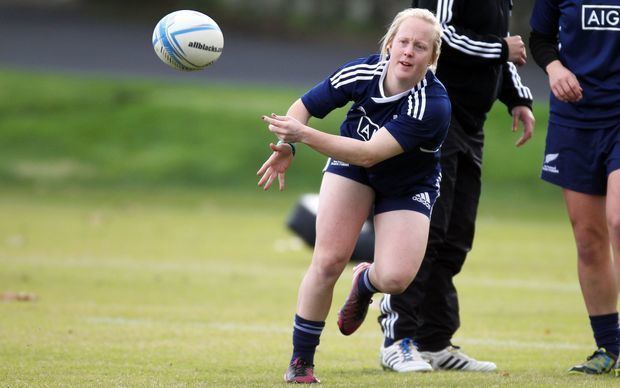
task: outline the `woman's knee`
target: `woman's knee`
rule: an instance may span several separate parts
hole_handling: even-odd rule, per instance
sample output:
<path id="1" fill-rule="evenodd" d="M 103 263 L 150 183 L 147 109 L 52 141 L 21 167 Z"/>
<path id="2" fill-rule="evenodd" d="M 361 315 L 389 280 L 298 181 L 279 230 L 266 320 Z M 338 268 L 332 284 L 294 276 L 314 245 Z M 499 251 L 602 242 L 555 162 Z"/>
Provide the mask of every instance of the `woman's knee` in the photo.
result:
<path id="1" fill-rule="evenodd" d="M 413 280 L 414 276 L 406 271 L 377 271 L 375 276 L 376 282 L 375 287 L 384 293 L 391 294 L 400 294 L 404 292 Z"/>
<path id="2" fill-rule="evenodd" d="M 329 282 L 335 282 L 339 277 L 343 271 L 347 263 L 349 258 L 338 254 L 316 253 L 315 251 L 311 267 L 317 276 Z"/>
<path id="3" fill-rule="evenodd" d="M 609 248 L 609 241 L 606 229 L 604 226 L 582 226 L 584 227 L 575 228 L 575 235 L 577 251 L 579 260 L 582 264 L 589 265 L 596 265 L 604 261 L 608 260 Z"/>
<path id="4" fill-rule="evenodd" d="M 609 233 L 612 239 L 615 239 L 616 243 L 620 243 L 620 214 L 608 214 L 607 217 L 607 221 Z"/>

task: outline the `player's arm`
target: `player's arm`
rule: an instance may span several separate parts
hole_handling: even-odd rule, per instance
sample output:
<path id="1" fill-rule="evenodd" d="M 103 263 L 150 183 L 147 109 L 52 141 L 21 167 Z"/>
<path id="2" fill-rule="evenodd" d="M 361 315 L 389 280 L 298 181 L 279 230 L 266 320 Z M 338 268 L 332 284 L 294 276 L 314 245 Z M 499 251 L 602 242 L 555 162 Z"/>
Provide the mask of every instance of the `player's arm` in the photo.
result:
<path id="1" fill-rule="evenodd" d="M 533 98 L 530 89 L 523 84 L 515 66 L 511 62 L 506 62 L 502 67 L 502 81 L 500 88 L 499 99 L 507 106 L 509 114 L 512 116 L 512 131 L 515 132 L 519 130 L 519 124 L 522 124 L 523 130 L 523 134 L 517 141 L 515 145 L 518 147 L 524 144 L 533 136 L 535 121 L 532 109 Z"/>
<path id="2" fill-rule="evenodd" d="M 364 167 L 369 167 L 389 158 L 404 152 L 404 150 L 392 135 L 384 127 L 378 130 L 369 141 L 364 141 L 323 132 L 309 126 L 290 116 L 279 116 L 274 114 L 270 116 L 263 116 L 263 120 L 269 124 L 269 130 L 285 142 L 301 142 L 321 153 L 337 160 Z"/>
<path id="3" fill-rule="evenodd" d="M 535 61 L 549 76 L 549 82 L 551 91 L 558 100 L 565 102 L 575 102 L 581 100 L 583 91 L 577 78 L 570 70 L 563 65 L 560 59 L 558 49 L 558 36 L 560 11 L 558 2 L 549 0 L 537 0 L 533 9 L 530 24 L 532 30 L 530 36 L 530 48 Z"/>
<path id="4" fill-rule="evenodd" d="M 446 135 L 451 115 L 450 101 L 445 93 L 437 96 L 427 96 L 426 107 L 417 112 L 412 112 L 410 106 L 403 106 L 402 111 L 375 133 L 369 141 L 364 141 L 325 133 L 310 127 L 289 116 L 263 116 L 263 120 L 268 124 L 269 130 L 285 141 L 290 142 L 303 142 L 315 150 L 334 159 L 360 166 L 369 167 L 407 151 L 419 150 L 423 152 L 437 152 Z"/>
<path id="5" fill-rule="evenodd" d="M 338 75 L 364 62 L 356 60 L 344 65 L 322 82 L 318 84 L 291 105 L 286 116 L 302 125 L 306 125 L 311 117 L 323 118 L 333 110 L 344 105 L 354 99 L 356 83 L 350 82 L 343 85 L 338 85 Z M 293 143 L 296 141 L 279 136 L 283 144 L 270 144 L 273 153 L 258 171 L 256 175 L 262 175 L 258 184 L 267 190 L 275 179 L 279 180 L 280 191 L 284 188 L 284 173 L 292 161 L 295 150 Z"/>
<path id="6" fill-rule="evenodd" d="M 431 10 L 436 13 L 442 28 L 442 38 L 443 42 L 442 51 L 450 54 L 443 56 L 444 59 L 460 65 L 465 61 L 469 63 L 487 63 L 494 64 L 510 61 L 519 66 L 525 63 L 526 55 L 525 46 L 520 36 L 513 36 L 503 37 L 491 34 L 480 34 L 462 25 L 463 16 L 464 12 L 472 12 L 471 5 L 467 6 L 465 0 L 435 0 L 436 6 L 429 5 L 430 1 L 417 1 L 418 5 Z"/>
<path id="7" fill-rule="evenodd" d="M 306 126 L 312 116 L 303 103 L 301 99 L 297 99 L 289 108 L 286 115 L 294 118 Z M 289 161 L 289 165 L 292 161 L 292 158 L 295 154 L 295 145 L 291 142 L 279 141 L 277 145 L 277 152 L 281 152 L 283 157 L 285 156 Z"/>
<path id="8" fill-rule="evenodd" d="M 548 74 L 550 89 L 558 100 L 565 102 L 575 102 L 581 100 L 583 91 L 577 78 L 570 70 L 563 66 L 559 58 L 557 35 L 549 35 L 532 30 L 530 37 L 530 49 L 536 63 Z"/>
<path id="9" fill-rule="evenodd" d="M 294 155 L 295 147 L 292 143 L 282 142 L 268 144 L 270 148 L 273 152 L 270 156 L 257 171 L 257 175 L 262 176 L 259 180 L 258 185 L 263 187 L 264 190 L 268 190 L 273 182 L 277 179 L 279 184 L 279 191 L 283 190 L 285 186 L 285 173 L 292 162 Z M 297 99 L 287 111 L 287 116 L 293 117 L 301 123 L 307 124 L 312 117 L 300 99 Z"/>
<path id="10" fill-rule="evenodd" d="M 307 125 L 311 117 L 312 117 L 310 113 L 303 103 L 301 99 L 297 99 L 291 106 L 288 110 L 286 115 L 294 118 L 302 124 Z"/>

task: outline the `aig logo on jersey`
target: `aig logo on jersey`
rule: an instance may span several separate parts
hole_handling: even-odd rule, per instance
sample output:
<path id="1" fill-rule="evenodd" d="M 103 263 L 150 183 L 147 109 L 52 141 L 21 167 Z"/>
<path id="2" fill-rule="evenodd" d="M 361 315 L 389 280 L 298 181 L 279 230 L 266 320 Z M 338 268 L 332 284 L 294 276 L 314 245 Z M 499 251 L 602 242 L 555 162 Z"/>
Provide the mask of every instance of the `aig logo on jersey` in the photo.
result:
<path id="1" fill-rule="evenodd" d="M 357 129 L 357 133 L 366 141 L 370 140 L 370 139 L 379 128 L 379 126 L 371 121 L 367 116 L 362 116 L 359 121 Z"/>
<path id="2" fill-rule="evenodd" d="M 582 5 L 582 30 L 607 30 L 620 31 L 620 5 Z"/>

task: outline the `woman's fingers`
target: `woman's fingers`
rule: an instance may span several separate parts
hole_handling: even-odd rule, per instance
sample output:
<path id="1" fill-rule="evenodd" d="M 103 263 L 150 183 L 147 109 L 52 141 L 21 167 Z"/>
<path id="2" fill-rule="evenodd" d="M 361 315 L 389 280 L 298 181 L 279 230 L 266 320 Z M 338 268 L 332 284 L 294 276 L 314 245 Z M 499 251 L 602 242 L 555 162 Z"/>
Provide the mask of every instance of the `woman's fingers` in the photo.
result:
<path id="1" fill-rule="evenodd" d="M 265 116 L 265 115 L 261 117 L 264 121 L 272 125 L 282 125 L 289 120 L 287 116 L 280 116 L 273 114 L 270 116 Z"/>
<path id="2" fill-rule="evenodd" d="M 583 96 L 583 91 L 581 87 L 577 78 L 571 72 L 566 72 L 559 77 L 555 78 L 555 80 L 551 82 L 551 89 L 556 97 L 561 101 L 566 102 L 575 102 L 581 100 Z"/>
<path id="3" fill-rule="evenodd" d="M 564 89 L 565 89 L 567 97 L 570 101 L 575 101 L 579 98 L 577 89 L 571 79 L 566 80 L 566 85 Z"/>
<path id="4" fill-rule="evenodd" d="M 268 124 L 268 130 L 276 135 L 279 140 L 286 142 L 296 142 L 300 141 L 300 137 L 304 127 L 294 118 L 287 116 L 280 116 L 273 114 L 270 116 L 261 116 L 261 119 Z"/>
<path id="5" fill-rule="evenodd" d="M 265 182 L 266 181 L 269 174 L 268 172 L 269 171 L 265 172 L 259 180 L 258 183 L 259 186 L 262 186 Z"/>
<path id="6" fill-rule="evenodd" d="M 265 184 L 263 189 L 266 190 L 268 190 L 270 187 L 274 179 L 273 175 L 270 174 Z"/>
<path id="7" fill-rule="evenodd" d="M 256 175 L 260 175 L 264 173 L 268 167 L 268 161 L 266 161 L 260 168 L 257 172 Z"/>
<path id="8" fill-rule="evenodd" d="M 274 179 L 274 174 L 273 170 L 269 168 L 261 178 L 258 183 L 258 186 L 262 186 L 264 190 L 268 190 L 272 183 Z"/>
<path id="9" fill-rule="evenodd" d="M 262 120 L 268 124 L 268 130 L 275 134 L 279 135 L 283 134 L 283 130 L 286 129 L 286 125 L 285 127 L 286 122 L 279 117 L 280 116 L 275 116 L 275 115 L 271 117 L 267 116 L 262 116 Z"/>

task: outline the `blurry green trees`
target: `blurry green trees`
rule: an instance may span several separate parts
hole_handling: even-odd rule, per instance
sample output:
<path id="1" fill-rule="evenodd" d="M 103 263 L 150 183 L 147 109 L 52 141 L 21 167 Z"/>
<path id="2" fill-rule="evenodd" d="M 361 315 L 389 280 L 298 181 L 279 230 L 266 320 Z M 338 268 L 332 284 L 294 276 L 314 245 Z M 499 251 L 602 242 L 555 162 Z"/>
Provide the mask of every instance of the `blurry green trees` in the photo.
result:
<path id="1" fill-rule="evenodd" d="M 151 21 L 170 11 L 181 9 L 195 9 L 209 14 L 226 30 L 236 30 L 275 35 L 284 38 L 319 38 L 342 39 L 346 41 L 362 40 L 379 35 L 397 12 L 411 4 L 410 0 L 108 0 L 104 1 L 98 0 L 3 0 L 4 4 L 16 4 L 20 6 L 54 7 L 68 7 L 81 8 L 101 16 L 108 16 L 147 20 Z M 535 0 L 514 0 L 512 34 L 527 35 L 529 15 Z"/>

